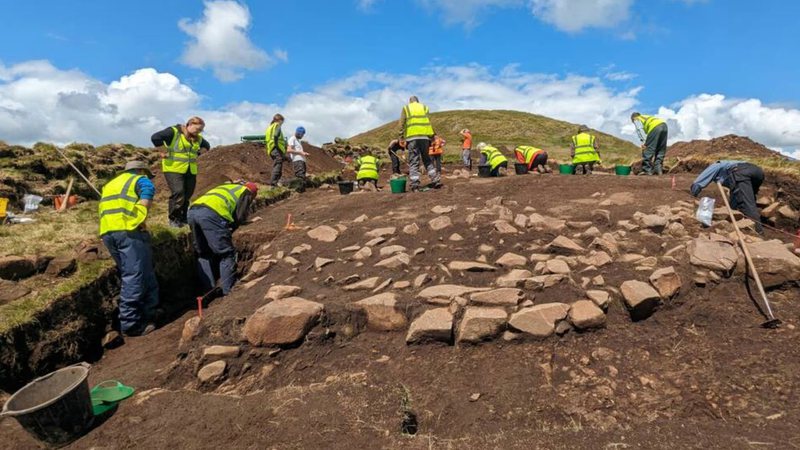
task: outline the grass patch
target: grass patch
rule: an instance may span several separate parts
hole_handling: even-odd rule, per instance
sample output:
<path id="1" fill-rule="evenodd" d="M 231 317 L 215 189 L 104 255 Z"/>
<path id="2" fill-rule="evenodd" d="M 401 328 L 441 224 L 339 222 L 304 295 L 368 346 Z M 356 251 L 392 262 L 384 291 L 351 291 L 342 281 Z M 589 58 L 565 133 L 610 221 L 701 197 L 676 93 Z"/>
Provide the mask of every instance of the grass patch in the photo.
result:
<path id="1" fill-rule="evenodd" d="M 53 288 L 45 289 L 30 297 L 4 305 L 0 307 L 0 335 L 11 329 L 35 319 L 36 314 L 56 299 L 73 293 L 87 286 L 96 280 L 104 271 L 114 266 L 113 260 L 99 260 L 85 263 L 79 263 L 76 273 L 69 278 L 59 279 Z"/>
<path id="2" fill-rule="evenodd" d="M 459 155 L 461 138 L 458 134 L 461 129 L 467 128 L 471 130 L 473 137 L 473 150 L 480 141 L 490 143 L 500 148 L 507 146 L 513 148 L 519 145 L 531 145 L 545 149 L 551 157 L 559 161 L 568 161 L 571 137 L 577 133 L 578 125 L 538 115 L 515 111 L 493 110 L 459 110 L 432 113 L 430 116 L 434 129 L 447 140 L 445 157 L 452 155 Z M 591 131 L 597 138 L 604 163 L 628 163 L 632 159 L 641 158 L 641 150 L 634 143 L 597 131 Z M 392 139 L 396 138 L 399 129 L 397 120 L 348 139 L 354 144 L 366 144 L 383 150 Z"/>

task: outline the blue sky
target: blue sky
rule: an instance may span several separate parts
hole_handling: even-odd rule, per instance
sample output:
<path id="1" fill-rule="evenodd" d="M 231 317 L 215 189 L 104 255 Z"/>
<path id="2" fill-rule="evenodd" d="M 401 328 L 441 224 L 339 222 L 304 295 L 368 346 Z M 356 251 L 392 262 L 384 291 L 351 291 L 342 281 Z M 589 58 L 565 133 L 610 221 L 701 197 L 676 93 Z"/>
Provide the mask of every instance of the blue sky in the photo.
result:
<path id="1" fill-rule="evenodd" d="M 150 131 L 199 113 L 208 119 L 208 134 L 216 143 L 233 142 L 241 134 L 261 132 L 272 113 L 283 112 L 291 125 L 304 124 L 313 143 L 353 134 L 394 119 L 408 94 L 417 93 L 432 109 L 495 108 L 518 109 L 583 123 L 633 140 L 633 131 L 625 117 L 634 109 L 662 115 L 670 121 L 672 140 L 710 137 L 733 132 L 751 136 L 772 147 L 791 153 L 800 148 L 800 100 L 797 87 L 800 59 L 794 58 L 800 30 L 789 18 L 800 16 L 800 2 L 725 0 L 406 0 L 206 1 L 182 0 L 121 2 L 79 1 L 2 2 L 6 26 L 0 30 L 0 139 L 12 142 L 129 141 L 145 145 Z"/>

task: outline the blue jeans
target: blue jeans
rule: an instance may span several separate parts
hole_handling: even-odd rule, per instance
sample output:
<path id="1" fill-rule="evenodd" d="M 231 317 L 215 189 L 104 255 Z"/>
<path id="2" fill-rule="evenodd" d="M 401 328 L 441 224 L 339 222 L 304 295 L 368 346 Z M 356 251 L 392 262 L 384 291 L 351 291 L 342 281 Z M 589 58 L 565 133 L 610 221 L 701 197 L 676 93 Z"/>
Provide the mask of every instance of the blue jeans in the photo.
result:
<path id="1" fill-rule="evenodd" d="M 152 251 L 149 233 L 142 231 L 118 231 L 106 233 L 101 239 L 115 261 L 121 277 L 121 287 L 119 305 L 119 314 L 120 326 L 123 333 L 136 328 L 143 327 L 152 320 L 155 307 L 158 303 L 158 285 L 153 265 Z"/>
<path id="2" fill-rule="evenodd" d="M 221 280 L 222 294 L 228 295 L 236 281 L 236 252 L 232 242 L 232 230 L 229 222 L 210 209 L 203 207 L 194 207 L 189 209 L 188 220 L 192 235 L 194 248 L 197 254 L 198 269 L 203 293 L 207 293 L 215 287 L 217 280 Z"/>

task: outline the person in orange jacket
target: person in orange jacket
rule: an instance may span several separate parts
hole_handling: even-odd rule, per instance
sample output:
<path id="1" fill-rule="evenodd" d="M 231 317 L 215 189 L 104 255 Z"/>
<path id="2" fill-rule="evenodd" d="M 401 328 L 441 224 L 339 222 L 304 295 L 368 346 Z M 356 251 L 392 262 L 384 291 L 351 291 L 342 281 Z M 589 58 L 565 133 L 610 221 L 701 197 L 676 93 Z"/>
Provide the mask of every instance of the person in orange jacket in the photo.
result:
<path id="1" fill-rule="evenodd" d="M 431 157 L 431 161 L 437 172 L 441 177 L 442 167 L 442 157 L 444 152 L 444 148 L 446 141 L 440 136 L 435 133 L 431 145 L 429 149 L 429 156 Z"/>
<path id="2" fill-rule="evenodd" d="M 471 171 L 472 169 L 471 146 L 472 148 L 472 135 L 469 129 L 462 129 L 459 134 L 462 136 L 462 151 L 461 155 L 463 163 L 465 168 Z"/>

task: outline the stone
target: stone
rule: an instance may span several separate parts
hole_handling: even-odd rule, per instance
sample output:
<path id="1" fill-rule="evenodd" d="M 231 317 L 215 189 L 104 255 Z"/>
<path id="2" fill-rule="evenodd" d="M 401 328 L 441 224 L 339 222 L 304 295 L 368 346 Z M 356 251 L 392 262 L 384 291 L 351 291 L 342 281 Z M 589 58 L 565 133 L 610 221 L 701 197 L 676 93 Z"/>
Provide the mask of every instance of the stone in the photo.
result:
<path id="1" fill-rule="evenodd" d="M 451 299 L 459 296 L 463 296 L 471 293 L 489 291 L 490 288 L 473 287 L 448 284 L 443 284 L 439 285 L 433 286 L 424 289 L 417 294 L 418 297 L 429 299 L 434 298 L 442 298 Z"/>
<path id="2" fill-rule="evenodd" d="M 227 368 L 227 363 L 222 360 L 205 365 L 198 371 L 197 376 L 198 380 L 202 383 L 212 383 L 217 381 L 223 377 Z"/>
<path id="3" fill-rule="evenodd" d="M 689 235 L 685 228 L 685 226 L 677 222 L 673 222 L 668 225 L 667 229 L 667 233 L 671 236 L 676 238 L 680 238 Z"/>
<path id="4" fill-rule="evenodd" d="M 377 293 L 383 290 L 389 286 L 393 281 L 390 277 L 382 282 L 375 288 L 372 291 L 373 294 Z"/>
<path id="5" fill-rule="evenodd" d="M 369 297 L 353 303 L 354 308 L 364 311 L 367 317 L 367 325 L 369 329 L 380 331 L 387 331 L 402 330 L 408 325 L 408 321 L 406 317 L 401 311 L 397 304 L 397 296 L 393 293 L 384 293 Z"/>
<path id="6" fill-rule="evenodd" d="M 549 274 L 547 275 L 535 276 L 524 280 L 524 288 L 532 290 L 540 290 L 552 287 L 558 284 L 562 281 L 568 277 L 563 274 Z"/>
<path id="7" fill-rule="evenodd" d="M 341 249 L 340 248 L 340 252 L 355 252 L 361 249 L 362 247 L 358 245 L 354 245 L 352 246 L 345 247 Z"/>
<path id="8" fill-rule="evenodd" d="M 526 279 L 530 278 L 533 275 L 530 271 L 522 269 L 515 269 L 505 275 L 498 277 L 495 284 L 500 287 L 507 287 L 511 288 L 516 287 L 520 287 L 524 284 Z"/>
<path id="9" fill-rule="evenodd" d="M 241 352 L 241 348 L 238 346 L 234 346 L 215 345 L 204 347 L 202 353 L 202 360 L 214 360 L 231 358 L 235 358 L 239 356 Z"/>
<path id="10" fill-rule="evenodd" d="M 112 330 L 105 334 L 105 335 L 101 341 L 101 346 L 106 349 L 113 349 L 118 347 L 124 344 L 124 340 L 122 336 L 119 332 Z"/>
<path id="11" fill-rule="evenodd" d="M 455 206 L 445 206 L 437 205 L 437 206 L 432 207 L 431 212 L 435 214 L 448 214 L 454 211 L 455 210 Z"/>
<path id="12" fill-rule="evenodd" d="M 503 202 L 503 197 L 501 196 L 495 196 L 485 201 L 484 203 L 487 207 L 496 206 L 501 206 Z"/>
<path id="13" fill-rule="evenodd" d="M 502 267 L 519 267 L 527 265 L 527 259 L 523 256 L 514 253 L 508 252 L 503 255 L 494 262 Z"/>
<path id="14" fill-rule="evenodd" d="M 298 297 L 292 297 L 274 301 L 258 309 L 246 320 L 243 331 L 244 336 L 250 344 L 256 346 L 285 345 L 292 344 L 302 339 L 319 320 L 324 310 L 324 305 Z"/>
<path id="15" fill-rule="evenodd" d="M 464 239 L 461 235 L 457 233 L 453 233 L 448 239 L 451 241 L 455 242 L 459 242 L 464 240 Z"/>
<path id="16" fill-rule="evenodd" d="M 573 327 L 571 323 L 567 320 L 560 320 L 556 325 L 555 330 L 555 334 L 559 336 L 562 336 L 566 334 L 573 329 Z"/>
<path id="17" fill-rule="evenodd" d="M 537 337 L 548 337 L 555 333 L 555 327 L 557 322 L 566 318 L 570 309 L 568 305 L 561 303 L 547 303 L 525 308 L 511 315 L 509 325 L 515 329 Z"/>
<path id="18" fill-rule="evenodd" d="M 796 222 L 800 219 L 800 213 L 789 206 L 785 205 L 777 209 L 778 214 L 789 220 Z"/>
<path id="19" fill-rule="evenodd" d="M 36 272 L 35 258 L 10 255 L 11 256 L 6 256 L 0 257 L 0 278 L 7 280 L 15 281 L 33 276 Z"/>
<path id="20" fill-rule="evenodd" d="M 67 277 L 76 271 L 77 267 L 77 259 L 71 256 L 60 256 L 53 259 L 49 262 L 44 274 L 60 277 Z"/>
<path id="21" fill-rule="evenodd" d="M 610 255 L 604 251 L 594 251 L 588 256 L 582 256 L 578 257 L 578 261 L 582 264 L 592 266 L 599 268 L 605 266 L 613 261 Z"/>
<path id="22" fill-rule="evenodd" d="M 407 344 L 414 344 L 437 341 L 450 343 L 452 341 L 454 317 L 447 308 L 438 308 L 425 311 L 411 323 L 406 338 Z"/>
<path id="23" fill-rule="evenodd" d="M 334 242 L 338 238 L 339 234 L 338 230 L 332 227 L 326 225 L 322 225 L 308 231 L 307 234 L 311 239 L 313 239 L 324 242 Z"/>
<path id="24" fill-rule="evenodd" d="M 484 305 L 507 306 L 516 306 L 525 298 L 525 294 L 522 290 L 515 288 L 502 288 L 486 291 L 484 292 L 472 293 L 469 298 L 471 302 Z"/>
<path id="25" fill-rule="evenodd" d="M 303 253 L 312 249 L 312 246 L 308 244 L 304 243 L 295 247 L 290 251 L 290 255 L 299 255 Z"/>
<path id="26" fill-rule="evenodd" d="M 508 315 L 503 308 L 467 307 L 464 313 L 458 329 L 457 342 L 462 343 L 477 343 L 495 338 L 502 332 L 507 320 Z"/>
<path id="27" fill-rule="evenodd" d="M 342 289 L 346 291 L 371 290 L 374 289 L 378 286 L 380 278 L 378 277 L 370 277 L 370 278 L 350 284 L 345 285 Z"/>
<path id="28" fill-rule="evenodd" d="M 603 250 L 613 257 L 619 255 L 619 245 L 617 241 L 611 233 L 605 233 L 599 237 L 594 239 L 590 245 L 590 248 L 595 248 Z"/>
<path id="29" fill-rule="evenodd" d="M 372 256 L 373 252 L 371 248 L 371 247 L 367 246 L 363 247 L 355 253 L 353 254 L 352 259 L 355 260 L 359 261 L 367 259 Z"/>
<path id="30" fill-rule="evenodd" d="M 515 225 L 520 228 L 526 228 L 528 223 L 528 216 L 527 216 L 523 214 L 517 214 L 514 219 L 514 225 Z"/>
<path id="31" fill-rule="evenodd" d="M 362 214 L 352 221 L 355 223 L 360 223 L 364 222 L 370 218 L 365 214 Z"/>
<path id="32" fill-rule="evenodd" d="M 604 310 L 607 309 L 610 302 L 610 295 L 608 292 L 601 290 L 586 290 L 586 296 L 591 300 L 599 307 Z"/>
<path id="33" fill-rule="evenodd" d="M 602 275 L 598 275 L 593 278 L 592 279 L 592 283 L 596 286 L 603 286 L 605 285 L 605 281 L 603 276 Z"/>
<path id="34" fill-rule="evenodd" d="M 569 266 L 565 261 L 558 259 L 550 259 L 545 264 L 545 269 L 547 273 L 556 274 L 570 274 L 571 270 Z"/>
<path id="35" fill-rule="evenodd" d="M 485 244 L 480 244 L 478 248 L 478 251 L 483 254 L 489 254 L 494 252 L 495 251 L 495 247 Z"/>
<path id="36" fill-rule="evenodd" d="M 380 249 L 379 254 L 383 257 L 391 256 L 397 253 L 405 252 L 407 251 L 406 247 L 399 245 L 390 245 Z"/>
<path id="37" fill-rule="evenodd" d="M 396 227 L 383 227 L 381 228 L 374 229 L 364 234 L 366 237 L 373 238 L 384 238 L 395 234 L 397 230 Z"/>
<path id="38" fill-rule="evenodd" d="M 553 253 L 570 255 L 571 254 L 578 254 L 586 251 L 585 249 L 572 240 L 562 235 L 558 236 L 551 242 L 546 247 L 549 252 Z"/>
<path id="39" fill-rule="evenodd" d="M 681 279 L 679 275 L 671 265 L 670 267 L 659 269 L 652 273 L 649 278 L 651 284 L 655 287 L 662 299 L 667 299 L 671 298 L 678 293 L 682 285 Z"/>
<path id="40" fill-rule="evenodd" d="M 268 259 L 259 257 L 252 263 L 247 273 L 242 277 L 241 282 L 245 283 L 261 277 L 265 275 L 276 263 L 277 261 L 272 259 Z"/>
<path id="41" fill-rule="evenodd" d="M 412 235 L 416 235 L 420 230 L 419 226 L 415 223 L 413 223 L 403 227 L 403 230 L 402 230 L 404 234 Z"/>
<path id="42" fill-rule="evenodd" d="M 552 258 L 552 255 L 547 254 L 543 254 L 535 253 L 530 255 L 530 260 L 533 262 L 545 262 Z"/>
<path id="43" fill-rule="evenodd" d="M 335 260 L 327 258 L 317 257 L 314 262 L 314 266 L 316 269 L 320 269 L 327 265 L 331 264 L 331 263 L 335 262 Z"/>
<path id="44" fill-rule="evenodd" d="M 23 297 L 31 292 L 29 288 L 14 281 L 0 279 L 0 305 L 6 304 Z"/>
<path id="45" fill-rule="evenodd" d="M 380 245 L 387 241 L 385 237 L 376 237 L 363 244 L 367 247 L 372 247 Z"/>
<path id="46" fill-rule="evenodd" d="M 534 213 L 529 216 L 528 227 L 540 230 L 559 232 L 563 231 L 566 226 L 566 221 L 542 215 L 537 213 Z"/>
<path id="47" fill-rule="evenodd" d="M 651 230 L 658 233 L 664 230 L 668 223 L 668 219 L 660 215 L 654 214 L 649 214 L 643 216 L 639 221 L 643 227 Z"/>
<path id="48" fill-rule="evenodd" d="M 577 329 L 582 330 L 598 328 L 605 326 L 606 320 L 606 315 L 603 310 L 596 305 L 592 300 L 579 300 L 571 305 L 569 313 L 569 320 Z"/>
<path id="49" fill-rule="evenodd" d="M 514 234 L 518 233 L 518 230 L 505 220 L 499 220 L 494 222 L 494 227 L 497 232 L 501 234 Z"/>
<path id="50" fill-rule="evenodd" d="M 302 288 L 298 286 L 288 285 L 275 285 L 270 287 L 266 294 L 264 298 L 265 300 L 272 301 L 290 297 L 297 296 L 302 290 Z"/>
<path id="51" fill-rule="evenodd" d="M 294 267 L 300 264 L 300 261 L 295 258 L 290 256 L 287 256 L 283 258 L 283 262 L 284 262 Z"/>
<path id="52" fill-rule="evenodd" d="M 595 238 L 600 236 L 601 234 L 600 230 L 596 227 L 592 226 L 584 231 L 581 236 L 585 238 Z"/>
<path id="53" fill-rule="evenodd" d="M 494 271 L 497 269 L 493 266 L 488 264 L 482 263 L 475 261 L 451 261 L 447 267 L 451 270 L 458 271 L 479 272 Z"/>
<path id="54" fill-rule="evenodd" d="M 592 220 L 595 224 L 600 225 L 611 225 L 611 214 L 609 210 L 601 209 L 596 209 L 591 211 Z"/>
<path id="55" fill-rule="evenodd" d="M 452 222 L 449 216 L 440 216 L 435 218 L 428 222 L 429 228 L 434 231 L 438 231 L 446 228 L 452 226 Z"/>
<path id="56" fill-rule="evenodd" d="M 410 264 L 410 256 L 405 253 L 398 253 L 383 260 L 382 260 L 375 264 L 375 267 L 384 267 L 392 269 L 396 269 L 406 267 Z"/>
<path id="57" fill-rule="evenodd" d="M 620 290 L 626 305 L 629 310 L 632 320 L 636 321 L 645 319 L 651 315 L 657 307 L 660 301 L 660 296 L 658 292 L 648 284 L 637 280 L 630 280 L 625 282 L 621 285 Z"/>
<path id="58" fill-rule="evenodd" d="M 765 288 L 770 288 L 779 286 L 783 284 L 800 280 L 800 258 L 787 249 L 781 241 L 777 240 L 765 241 L 750 243 L 747 246 L 756 269 Z"/>
<path id="59" fill-rule="evenodd" d="M 777 215 L 778 211 L 778 210 L 782 205 L 778 202 L 774 202 L 769 205 L 761 210 L 761 215 L 768 218 L 773 218 Z"/>
<path id="60" fill-rule="evenodd" d="M 633 193 L 629 192 L 619 192 L 610 195 L 607 199 L 599 203 L 599 206 L 621 206 L 633 204 L 636 202 L 636 198 Z"/>
<path id="61" fill-rule="evenodd" d="M 622 255 L 618 258 L 617 262 L 622 263 L 637 263 L 641 261 L 645 258 L 644 255 L 633 253 L 627 253 Z"/>
<path id="62" fill-rule="evenodd" d="M 419 288 L 431 281 L 431 277 L 428 273 L 423 273 L 414 278 L 413 285 L 415 288 Z"/>
<path id="63" fill-rule="evenodd" d="M 706 238 L 694 238 L 687 246 L 687 251 L 690 257 L 690 263 L 696 266 L 713 270 L 717 270 L 728 273 L 734 269 L 737 263 L 738 255 L 733 245 L 728 242 L 705 239 Z"/>
<path id="64" fill-rule="evenodd" d="M 199 336 L 203 329 L 203 325 L 199 316 L 196 316 L 189 319 L 187 319 L 182 330 L 181 337 L 179 343 L 180 348 L 194 339 Z"/>
<path id="65" fill-rule="evenodd" d="M 411 282 L 409 281 L 396 281 L 392 286 L 393 289 L 406 289 L 411 287 Z"/>

